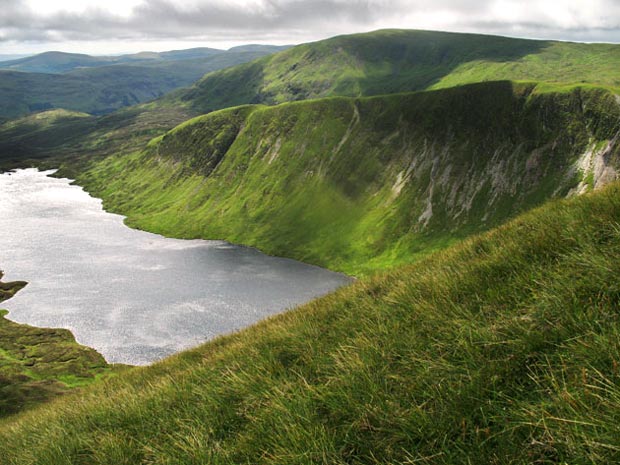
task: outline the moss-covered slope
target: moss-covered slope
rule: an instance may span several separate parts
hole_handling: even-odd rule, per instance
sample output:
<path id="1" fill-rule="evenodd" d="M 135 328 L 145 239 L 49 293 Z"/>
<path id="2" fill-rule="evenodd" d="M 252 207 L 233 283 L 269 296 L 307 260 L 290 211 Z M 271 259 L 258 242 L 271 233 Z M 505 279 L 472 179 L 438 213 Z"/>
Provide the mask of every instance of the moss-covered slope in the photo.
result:
<path id="1" fill-rule="evenodd" d="M 274 107 L 248 106 L 220 111 L 188 121 L 163 137 L 153 140 L 144 151 L 127 156 L 110 157 L 78 176 L 78 182 L 104 199 L 105 206 L 128 216 L 129 224 L 160 233 L 183 237 L 221 238 L 356 274 L 404 262 L 455 239 L 492 226 L 547 199 L 587 189 L 615 178 L 619 161 L 620 106 L 612 92 L 580 88 L 566 93 L 537 93 L 533 85 L 497 81 L 432 92 L 360 99 L 336 98 L 285 104 Z"/>
<path id="2" fill-rule="evenodd" d="M 350 287 L 244 331 L 98 385 L 0 425 L 0 455 L 6 464 L 189 464 L 422 463 L 445 464 L 619 463 L 620 457 L 620 318 L 620 186 L 614 185 L 602 191 L 547 205 L 491 232 L 390 273 L 358 281 Z"/>

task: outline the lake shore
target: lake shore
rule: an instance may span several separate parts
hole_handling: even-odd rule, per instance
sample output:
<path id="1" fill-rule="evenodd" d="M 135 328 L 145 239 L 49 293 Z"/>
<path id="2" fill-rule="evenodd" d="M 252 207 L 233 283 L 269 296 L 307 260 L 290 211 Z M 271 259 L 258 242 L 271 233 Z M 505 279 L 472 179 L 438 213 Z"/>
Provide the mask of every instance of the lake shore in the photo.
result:
<path id="1" fill-rule="evenodd" d="M 16 413 L 88 384 L 97 379 L 127 368 L 126 366 L 111 365 L 94 349 L 78 344 L 70 330 L 53 328 L 40 328 L 14 322 L 6 318 L 8 311 L 0 309 L 0 418 Z M 24 281 L 2 282 L 3 272 L 0 270 L 0 303 L 9 299 L 28 284 Z"/>
<path id="2" fill-rule="evenodd" d="M 71 330 L 79 343 L 95 348 L 108 362 L 135 365 L 146 365 L 221 335 L 230 333 L 325 294 L 352 281 L 344 275 L 293 260 L 266 255 L 253 248 L 237 246 L 223 241 L 173 239 L 127 227 L 123 221 L 124 217 L 103 211 L 101 200 L 91 196 L 68 179 L 50 177 L 51 171 L 42 172 L 31 169 L 0 176 L 0 195 L 8 200 L 0 205 L 0 261 L 7 269 L 7 278 L 23 278 L 31 282 L 27 289 L 10 301 L 11 320 L 41 327 L 59 327 Z"/>

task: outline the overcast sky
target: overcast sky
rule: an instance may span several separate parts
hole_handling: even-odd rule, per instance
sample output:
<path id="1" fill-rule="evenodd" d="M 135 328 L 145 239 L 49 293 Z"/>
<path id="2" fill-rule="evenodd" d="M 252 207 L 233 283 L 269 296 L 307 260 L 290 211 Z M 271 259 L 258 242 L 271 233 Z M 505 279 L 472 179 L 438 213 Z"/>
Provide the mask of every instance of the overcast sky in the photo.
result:
<path id="1" fill-rule="evenodd" d="M 339 34 L 369 31 L 382 28 L 399 28 L 478 32 L 521 37 L 584 41 L 620 42 L 620 0 L 365 0 L 73 0 L 0 0 L 0 54 L 30 53 L 48 50 L 58 50 L 96 54 L 134 52 L 144 50 L 164 50 L 202 46 L 224 48 L 245 43 L 291 44 L 321 39 Z"/>

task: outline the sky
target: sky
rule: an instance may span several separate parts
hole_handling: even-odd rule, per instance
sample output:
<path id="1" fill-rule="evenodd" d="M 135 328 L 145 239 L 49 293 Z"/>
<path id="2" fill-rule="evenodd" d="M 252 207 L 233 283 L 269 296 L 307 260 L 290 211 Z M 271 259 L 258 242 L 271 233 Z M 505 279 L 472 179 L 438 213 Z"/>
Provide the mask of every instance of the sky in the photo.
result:
<path id="1" fill-rule="evenodd" d="M 337 35 L 387 28 L 419 29 L 485 33 L 528 38 L 620 43 L 620 0 L 318 0 L 0 0 L 0 54 L 29 54 L 52 50 L 98 54 L 130 53 L 147 50 L 158 51 L 205 46 L 225 49 L 232 46 L 250 43 L 293 44 L 317 40 Z"/>

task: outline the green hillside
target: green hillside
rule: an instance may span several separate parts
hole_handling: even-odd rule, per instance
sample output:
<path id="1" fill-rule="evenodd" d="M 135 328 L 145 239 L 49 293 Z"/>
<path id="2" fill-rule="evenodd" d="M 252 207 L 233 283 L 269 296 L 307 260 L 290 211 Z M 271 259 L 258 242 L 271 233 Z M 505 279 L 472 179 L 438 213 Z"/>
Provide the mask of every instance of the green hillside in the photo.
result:
<path id="1" fill-rule="evenodd" d="M 620 186 L 616 181 L 620 168 L 620 46 L 578 44 L 420 31 L 381 31 L 306 44 L 257 61 L 210 73 L 195 85 L 150 102 L 99 117 L 56 109 L 5 122 L 0 127 L 0 169 L 38 157 L 37 166 L 56 166 L 102 200 L 107 209 L 127 215 L 128 225 L 176 237 L 225 239 L 357 275 L 361 278 L 347 288 L 230 336 L 223 337 L 149 367 L 137 368 L 0 421 L 0 460 L 10 465 L 296 463 L 363 464 L 448 464 L 615 463 L 620 461 L 620 351 L 617 309 L 620 305 Z M 65 74 L 76 79 L 104 68 Z M 23 359 L 14 370 L 28 370 Z M 20 334 L 10 325 L 5 334 Z"/>
<path id="2" fill-rule="evenodd" d="M 87 114 L 59 109 L 32 114 L 0 124 L 0 170 L 12 168 L 28 162 L 24 160 L 42 157 L 64 149 L 64 144 L 93 133 L 96 126 L 95 118 Z M 42 146 L 46 151 L 41 153 Z"/>
<path id="3" fill-rule="evenodd" d="M 407 267 L 355 283 L 348 288 L 243 331 L 109 381 L 0 424 L 0 455 L 6 464 L 146 464 L 419 463 L 448 464 L 617 463 L 620 459 L 620 396 L 618 308 L 620 304 L 620 187 L 616 185 L 597 193 L 547 205 L 485 235 L 477 237 Z"/>
<path id="4" fill-rule="evenodd" d="M 275 103 L 334 95 L 349 96 L 364 96 L 447 87 L 490 80 L 535 81 L 556 84 L 591 84 L 620 89 L 620 45 L 590 44 L 530 40 L 470 34 L 407 30 L 384 30 L 376 32 L 337 37 L 323 41 L 301 45 L 280 53 L 241 66 L 207 75 L 190 89 L 175 97 L 200 113 L 247 103 Z"/>
<path id="5" fill-rule="evenodd" d="M 27 166 L 47 164 L 51 167 L 55 168 L 68 159 L 73 170 L 78 169 L 83 165 L 107 155 L 135 150 L 144 147 L 148 141 L 190 118 L 196 115 L 181 106 L 172 106 L 162 107 L 157 101 L 120 109 L 108 115 L 97 117 L 78 112 L 56 109 L 27 115 L 23 117 L 7 121 L 0 125 L 0 169 L 7 169 L 18 166 Z"/>
<path id="6" fill-rule="evenodd" d="M 188 121 L 148 145 L 143 152 L 113 156 L 91 166 L 88 171 L 76 173 L 78 183 L 103 200 L 106 208 L 127 215 L 129 225 L 176 237 L 220 239 L 255 246 L 269 253 L 291 257 L 357 275 L 405 262 L 466 235 L 489 228 L 552 197 L 584 191 L 615 178 L 620 162 L 620 107 L 614 95 L 606 90 L 580 89 L 559 93 L 537 93 L 535 85 L 494 82 L 429 92 L 356 99 L 334 98 L 284 104 L 275 107 L 245 106 L 216 112 Z"/>

